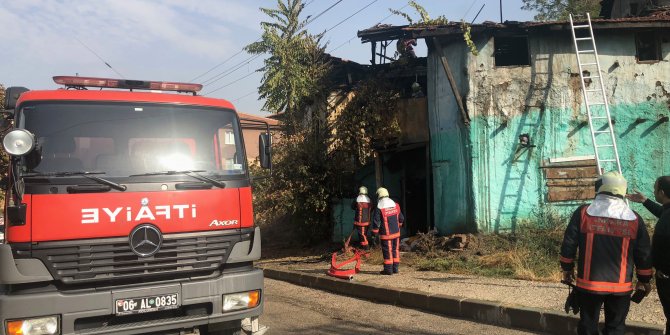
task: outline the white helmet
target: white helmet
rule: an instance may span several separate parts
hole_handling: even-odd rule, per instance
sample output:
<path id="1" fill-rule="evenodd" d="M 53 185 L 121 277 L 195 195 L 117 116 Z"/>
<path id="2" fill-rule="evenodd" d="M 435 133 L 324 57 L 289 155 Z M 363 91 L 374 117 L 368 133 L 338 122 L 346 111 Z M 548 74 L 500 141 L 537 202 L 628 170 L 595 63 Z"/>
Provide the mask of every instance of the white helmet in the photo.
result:
<path id="1" fill-rule="evenodd" d="M 627 180 L 618 172 L 612 171 L 606 173 L 599 177 L 596 183 L 596 193 L 601 193 L 605 192 L 620 196 L 625 196 L 627 191 Z"/>
<path id="2" fill-rule="evenodd" d="M 389 197 L 389 193 L 387 189 L 382 187 L 379 187 L 377 191 L 377 197 L 380 198 Z"/>
<path id="3" fill-rule="evenodd" d="M 361 186 L 359 189 L 359 194 L 362 195 L 367 195 L 368 193 L 368 191 L 366 187 L 365 186 Z"/>

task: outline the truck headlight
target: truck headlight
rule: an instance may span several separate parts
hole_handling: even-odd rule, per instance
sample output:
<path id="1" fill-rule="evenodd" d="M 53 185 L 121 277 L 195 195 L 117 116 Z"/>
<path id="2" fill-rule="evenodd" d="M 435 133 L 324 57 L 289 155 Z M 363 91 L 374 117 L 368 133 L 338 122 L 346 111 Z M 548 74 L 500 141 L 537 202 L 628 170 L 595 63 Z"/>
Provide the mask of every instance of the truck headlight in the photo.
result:
<path id="1" fill-rule="evenodd" d="M 246 309 L 253 308 L 259 305 L 260 301 L 260 290 L 255 290 L 246 292 L 223 295 L 223 306 L 222 308 L 223 312 L 228 312 L 236 310 Z"/>
<path id="2" fill-rule="evenodd" d="M 60 334 L 59 323 L 59 316 L 51 316 L 47 317 L 7 321 L 6 328 L 6 333 L 9 335 L 53 335 Z"/>

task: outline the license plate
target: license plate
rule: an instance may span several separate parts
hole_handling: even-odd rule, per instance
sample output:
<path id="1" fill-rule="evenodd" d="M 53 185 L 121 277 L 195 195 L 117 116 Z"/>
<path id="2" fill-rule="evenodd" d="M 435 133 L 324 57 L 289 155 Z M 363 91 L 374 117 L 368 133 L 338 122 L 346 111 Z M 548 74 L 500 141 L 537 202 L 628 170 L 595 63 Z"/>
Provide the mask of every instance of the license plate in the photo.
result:
<path id="1" fill-rule="evenodd" d="M 115 303 L 116 309 L 116 315 L 123 315 L 136 314 L 159 311 L 179 308 L 178 294 L 166 294 L 147 297 L 133 298 L 121 299 L 117 299 Z"/>

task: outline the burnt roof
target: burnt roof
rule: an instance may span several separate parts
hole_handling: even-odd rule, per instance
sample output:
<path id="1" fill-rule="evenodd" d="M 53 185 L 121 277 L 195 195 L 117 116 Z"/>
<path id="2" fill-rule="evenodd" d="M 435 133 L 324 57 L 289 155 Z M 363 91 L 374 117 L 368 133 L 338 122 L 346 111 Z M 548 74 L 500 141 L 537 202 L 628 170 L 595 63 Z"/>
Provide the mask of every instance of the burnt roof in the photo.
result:
<path id="1" fill-rule="evenodd" d="M 394 40 L 402 38 L 427 38 L 440 36 L 461 35 L 462 31 L 460 22 L 454 22 L 446 25 L 433 26 L 429 25 L 423 26 L 399 26 L 379 25 L 358 32 L 358 36 L 363 43 L 368 42 Z M 570 30 L 570 21 L 532 22 L 524 22 L 508 21 L 501 23 L 488 21 L 480 24 L 471 24 L 471 34 L 475 35 L 488 32 L 506 32 L 551 31 Z M 592 19 L 593 30 L 603 30 L 647 28 L 670 28 L 670 14 L 665 13 L 661 15 L 612 19 Z"/>

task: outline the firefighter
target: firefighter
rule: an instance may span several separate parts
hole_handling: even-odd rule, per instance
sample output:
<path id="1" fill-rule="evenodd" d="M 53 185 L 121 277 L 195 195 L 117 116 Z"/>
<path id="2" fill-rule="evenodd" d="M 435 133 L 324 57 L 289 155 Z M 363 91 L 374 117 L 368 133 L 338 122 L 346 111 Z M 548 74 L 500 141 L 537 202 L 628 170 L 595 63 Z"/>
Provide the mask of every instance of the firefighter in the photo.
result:
<path id="1" fill-rule="evenodd" d="M 628 206 L 624 199 L 628 183 L 619 172 L 607 172 L 596 180 L 596 196 L 592 204 L 581 206 L 575 211 L 565 232 L 560 254 L 560 262 L 563 273 L 563 281 L 570 284 L 574 281 L 574 260 L 579 252 L 576 282 L 580 312 L 580 320 L 578 326 L 578 334 L 598 334 L 598 322 L 601 308 L 604 303 L 605 315 L 605 325 L 604 334 L 624 334 L 626 317 L 630 306 L 630 294 L 633 290 L 632 278 L 634 266 L 636 269 L 638 282 L 635 289 L 648 294 L 651 288 L 649 283 L 652 277 L 652 269 L 650 239 L 645 225 L 641 217 Z"/>
<path id="2" fill-rule="evenodd" d="M 384 261 L 384 268 L 380 273 L 384 275 L 391 275 L 394 273 L 398 273 L 398 269 L 400 260 L 399 250 L 400 240 L 400 229 L 405 221 L 399 205 L 389 198 L 388 190 L 382 187 L 377 190 L 378 203 L 374 213 L 372 230 L 373 234 L 379 235 Z"/>
<path id="3" fill-rule="evenodd" d="M 352 204 L 352 208 L 355 212 L 354 217 L 354 229 L 358 232 L 359 244 L 361 248 L 366 250 L 369 248 L 368 233 L 370 222 L 371 203 L 368 193 L 366 186 L 361 186 L 359 189 L 359 194 L 356 199 Z"/>

